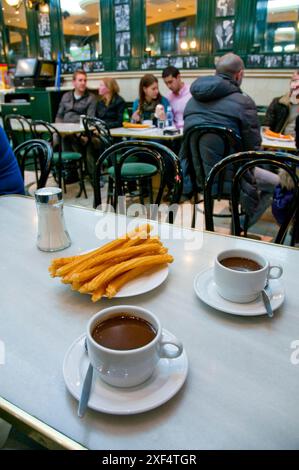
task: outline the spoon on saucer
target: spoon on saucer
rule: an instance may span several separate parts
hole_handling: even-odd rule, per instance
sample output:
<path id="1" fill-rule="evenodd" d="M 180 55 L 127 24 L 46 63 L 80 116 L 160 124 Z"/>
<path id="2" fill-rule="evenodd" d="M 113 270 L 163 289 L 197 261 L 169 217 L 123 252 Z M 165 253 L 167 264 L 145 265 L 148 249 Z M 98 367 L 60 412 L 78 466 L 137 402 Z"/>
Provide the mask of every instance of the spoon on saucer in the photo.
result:
<path id="1" fill-rule="evenodd" d="M 78 407 L 78 415 L 81 419 L 84 416 L 86 411 L 90 394 L 91 387 L 93 374 L 93 367 L 90 362 L 85 377 L 82 389 Z M 85 336 L 85 340 L 84 345 L 86 353 L 88 353 L 87 344 L 87 340 Z"/>
<path id="2" fill-rule="evenodd" d="M 263 302 L 265 306 L 267 313 L 267 314 L 271 319 L 274 315 L 271 304 L 269 296 L 267 292 L 268 284 L 269 283 L 267 283 L 264 289 L 261 291 Z"/>

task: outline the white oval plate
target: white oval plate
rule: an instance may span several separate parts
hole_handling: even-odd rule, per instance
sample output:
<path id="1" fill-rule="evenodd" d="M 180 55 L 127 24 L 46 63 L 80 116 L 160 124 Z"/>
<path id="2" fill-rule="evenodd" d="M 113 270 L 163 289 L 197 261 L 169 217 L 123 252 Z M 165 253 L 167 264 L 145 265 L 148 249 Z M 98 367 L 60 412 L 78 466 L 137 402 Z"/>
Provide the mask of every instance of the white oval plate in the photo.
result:
<path id="1" fill-rule="evenodd" d="M 120 298 L 129 297 L 146 293 L 154 289 L 163 283 L 166 279 L 168 275 L 169 271 L 168 265 L 162 267 L 159 269 L 156 268 L 130 281 L 123 286 L 117 293 L 113 298 Z"/>
<path id="2" fill-rule="evenodd" d="M 163 404 L 173 397 L 180 389 L 184 383 L 187 375 L 188 367 L 188 361 L 185 349 L 181 356 L 175 359 L 160 359 L 160 360 L 152 376 L 145 382 L 139 386 L 128 388 L 123 388 L 113 387 L 107 384 L 100 379 L 94 371 L 91 393 L 89 398 L 88 407 L 94 410 L 106 413 L 118 415 L 128 415 L 141 413 L 155 408 Z M 88 357 L 85 351 L 84 343 L 85 339 L 85 334 L 83 334 L 72 343 L 65 356 L 63 364 L 63 375 L 68 391 L 78 400 L 79 400 L 84 379 L 89 364 Z M 174 339 L 174 336 L 164 328 L 163 332 L 167 339 Z"/>

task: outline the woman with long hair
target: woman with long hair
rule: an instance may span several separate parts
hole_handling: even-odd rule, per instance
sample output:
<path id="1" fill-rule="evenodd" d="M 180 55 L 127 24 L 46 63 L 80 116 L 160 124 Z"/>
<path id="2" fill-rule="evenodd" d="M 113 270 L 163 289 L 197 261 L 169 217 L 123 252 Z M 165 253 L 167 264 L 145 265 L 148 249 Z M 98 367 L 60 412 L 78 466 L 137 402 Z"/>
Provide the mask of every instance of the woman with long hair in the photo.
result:
<path id="1" fill-rule="evenodd" d="M 125 102 L 123 98 L 119 95 L 119 87 L 115 79 L 109 77 L 105 77 L 100 80 L 99 85 L 99 100 L 97 104 L 96 111 L 96 117 L 103 120 L 109 128 L 114 128 L 122 126 L 123 117 L 123 113 L 125 108 Z"/>
<path id="2" fill-rule="evenodd" d="M 164 112 L 166 112 L 169 101 L 159 93 L 158 80 L 153 74 L 146 74 L 141 78 L 139 86 L 139 98 L 134 101 L 133 106 L 133 110 L 132 119 L 137 122 L 140 122 L 144 120 L 151 120 L 154 118 L 157 105 L 162 105 L 164 108 Z"/>

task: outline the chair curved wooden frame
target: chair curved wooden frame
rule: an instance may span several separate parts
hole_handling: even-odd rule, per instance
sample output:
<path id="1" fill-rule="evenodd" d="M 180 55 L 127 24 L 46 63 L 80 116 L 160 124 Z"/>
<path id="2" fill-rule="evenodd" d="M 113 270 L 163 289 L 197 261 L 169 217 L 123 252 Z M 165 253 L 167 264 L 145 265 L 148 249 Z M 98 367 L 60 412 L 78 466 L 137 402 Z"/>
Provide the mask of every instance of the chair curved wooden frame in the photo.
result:
<path id="1" fill-rule="evenodd" d="M 35 120 L 31 122 L 31 126 L 33 134 L 38 137 L 42 134 L 46 133 L 49 135 L 49 139 L 47 141 L 52 145 L 53 149 L 55 144 L 59 145 L 58 146 L 58 186 L 62 189 L 63 171 L 63 164 L 69 160 L 63 159 L 63 155 L 62 144 L 63 140 L 61 135 L 57 128 L 52 124 L 42 120 Z M 80 156 L 82 157 L 76 161 L 79 163 L 79 168 L 80 177 L 79 175 L 80 193 L 75 197 L 79 197 L 83 191 L 86 198 L 87 198 L 86 187 L 85 189 L 83 170 L 83 155 Z M 54 136 L 56 136 L 57 141 L 55 142 Z M 64 191 L 65 189 L 65 181 L 64 183 Z"/>
<path id="2" fill-rule="evenodd" d="M 99 182 L 101 174 L 101 168 L 105 160 L 110 160 L 114 168 L 115 182 L 114 208 L 116 209 L 116 205 L 117 197 L 123 195 L 121 180 L 121 174 L 122 166 L 128 158 L 134 156 L 139 157 L 143 157 L 149 156 L 155 163 L 160 174 L 160 186 L 154 202 L 158 208 L 161 202 L 164 189 L 166 185 L 165 162 L 167 158 L 173 167 L 173 180 L 174 184 L 172 193 L 171 204 L 178 204 L 182 191 L 182 174 L 179 159 L 172 150 L 159 143 L 139 140 L 131 140 L 118 143 L 105 150 L 100 156 L 96 164 L 96 178 Z M 97 183 L 94 188 L 94 208 L 101 204 L 101 194 L 99 185 Z M 169 215 L 169 222 L 173 224 L 173 214 L 170 210 Z M 116 156 L 121 154 L 120 158 L 116 158 Z"/>
<path id="3" fill-rule="evenodd" d="M 299 157 L 289 154 L 281 152 L 259 151 L 248 151 L 233 154 L 227 157 L 213 167 L 206 181 L 204 194 L 205 200 L 205 214 L 206 230 L 214 231 L 214 223 L 212 213 L 212 202 L 211 198 L 213 183 L 215 178 L 225 167 L 233 165 L 240 165 L 236 170 L 232 183 L 231 195 L 232 209 L 232 231 L 233 235 L 240 236 L 241 230 L 238 207 L 240 196 L 240 180 L 248 170 L 260 165 L 270 165 L 284 170 L 291 176 L 294 186 L 294 196 L 285 221 L 281 226 L 275 238 L 274 243 L 281 244 L 283 243 L 288 229 L 297 214 L 299 205 L 299 179 L 295 172 L 294 167 L 299 166 Z"/>
<path id="4" fill-rule="evenodd" d="M 242 150 L 242 144 L 241 137 L 231 129 L 223 126 L 214 124 L 215 125 L 195 125 L 186 132 L 184 136 L 184 140 L 185 152 L 190 152 L 192 158 L 188 158 L 189 166 L 189 170 L 193 191 L 194 199 L 192 223 L 192 228 L 195 228 L 196 216 L 196 206 L 204 200 L 199 200 L 198 193 L 204 190 L 206 180 L 206 176 L 202 159 L 200 152 L 200 141 L 202 137 L 208 134 L 214 134 L 218 136 L 222 139 L 224 145 L 223 154 L 224 157 L 231 153 L 231 147 L 238 151 Z M 222 192 L 224 178 L 224 174 L 218 179 L 217 191 L 217 195 L 212 198 L 219 200 L 223 198 L 223 190 Z M 218 217 L 230 217 L 230 215 L 216 214 L 214 215 Z M 191 153 L 193 148 L 196 152 L 195 154 Z M 192 139 L 196 139 L 196 143 L 192 142 Z M 199 179 L 200 188 L 197 183 Z M 196 172 L 197 165 L 199 171 Z"/>
<path id="5" fill-rule="evenodd" d="M 18 114 L 8 114 L 3 118 L 4 128 L 6 133 L 8 137 L 12 144 L 13 150 L 19 145 L 24 142 L 33 138 L 33 134 L 31 126 L 31 120 L 30 120 L 23 116 Z M 38 179 L 38 169 L 36 165 L 36 160 L 34 159 L 30 161 L 30 157 L 28 155 L 28 166 L 34 165 L 35 177 L 37 183 Z M 13 121 L 17 122 L 17 127 L 13 126 Z"/>
<path id="6" fill-rule="evenodd" d="M 113 145 L 113 139 L 111 135 L 110 131 L 106 123 L 102 119 L 92 117 L 84 116 L 83 121 L 83 125 L 86 135 L 88 138 L 89 142 L 91 142 L 92 137 L 98 137 L 104 145 L 106 147 Z"/>
<path id="7" fill-rule="evenodd" d="M 21 115 L 17 114 L 8 114 L 3 118 L 4 128 L 7 134 L 13 145 L 13 148 L 17 147 L 19 144 L 28 140 L 28 133 L 30 134 L 30 138 L 32 138 L 32 134 L 31 121 L 25 117 Z M 14 129 L 11 121 L 16 121 L 20 127 L 18 130 Z M 16 136 L 21 137 L 21 141 L 20 143 L 20 139 L 17 139 Z"/>
<path id="8" fill-rule="evenodd" d="M 37 180 L 37 188 L 45 187 L 51 169 L 53 156 L 53 150 L 51 146 L 48 142 L 40 139 L 32 139 L 24 142 L 14 149 L 14 152 L 20 167 L 23 178 L 24 178 L 24 173 L 26 157 L 30 154 L 30 158 L 34 157 L 33 158 L 38 161 L 38 165 L 41 172 L 40 176 Z"/>

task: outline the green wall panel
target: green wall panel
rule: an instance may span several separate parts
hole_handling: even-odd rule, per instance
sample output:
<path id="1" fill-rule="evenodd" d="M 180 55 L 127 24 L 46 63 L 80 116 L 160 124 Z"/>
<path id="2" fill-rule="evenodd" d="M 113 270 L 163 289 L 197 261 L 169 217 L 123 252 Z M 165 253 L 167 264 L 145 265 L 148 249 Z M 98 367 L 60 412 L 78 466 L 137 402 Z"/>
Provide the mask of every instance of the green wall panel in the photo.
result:
<path id="1" fill-rule="evenodd" d="M 116 70 L 119 60 L 123 59 L 128 62 L 130 70 L 139 70 L 145 58 L 146 34 L 146 0 L 130 0 L 130 18 L 131 54 L 129 58 L 116 57 L 114 6 L 114 0 L 99 0 L 101 11 L 102 55 L 94 66 L 94 70 L 102 70 L 101 60 L 103 62 L 105 71 Z M 254 49 L 254 34 L 256 19 L 256 10 L 257 0 L 236 0 L 234 36 L 233 50 L 244 58 L 247 64 L 260 68 L 267 67 L 270 63 L 266 56 L 275 53 L 261 54 L 263 60 L 254 62 L 258 51 Z M 214 57 L 225 53 L 225 50 L 214 51 L 214 36 L 216 0 L 197 0 L 197 15 L 195 25 L 195 36 L 199 44 L 199 52 L 189 54 L 197 57 L 189 68 L 205 68 L 214 67 Z M 59 0 L 48 0 L 50 8 L 51 37 L 53 58 L 57 58 L 58 52 L 64 53 L 64 41 L 62 27 L 62 20 Z M 37 12 L 28 8 L 26 13 L 28 24 L 29 48 L 29 56 L 39 56 L 39 39 L 37 19 Z M 299 68 L 299 53 L 294 51 L 293 55 L 287 54 L 278 61 L 276 67 L 281 67 L 285 64 L 295 68 Z M 9 48 L 7 30 L 4 26 L 2 8 L 4 0 L 0 0 L 0 20 L 2 27 L 3 44 L 5 55 L 0 60 L 7 60 L 7 53 Z M 65 63 L 65 70 L 70 74 L 76 67 L 76 63 Z M 184 68 L 188 68 L 188 54 L 183 57 Z M 155 68 L 159 66 L 153 61 L 149 66 Z M 262 10 L 266 12 L 267 1 L 265 0 Z M 296 38 L 296 43 L 299 44 L 299 29 Z M 263 32 L 260 32 L 260 40 L 263 36 Z"/>
<path id="2" fill-rule="evenodd" d="M 100 0 L 101 13 L 102 35 L 102 57 L 106 71 L 115 68 L 115 66 L 113 58 L 115 58 L 115 34 L 114 19 L 113 0 Z"/>

